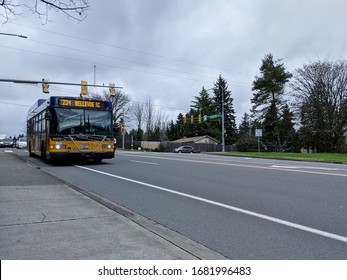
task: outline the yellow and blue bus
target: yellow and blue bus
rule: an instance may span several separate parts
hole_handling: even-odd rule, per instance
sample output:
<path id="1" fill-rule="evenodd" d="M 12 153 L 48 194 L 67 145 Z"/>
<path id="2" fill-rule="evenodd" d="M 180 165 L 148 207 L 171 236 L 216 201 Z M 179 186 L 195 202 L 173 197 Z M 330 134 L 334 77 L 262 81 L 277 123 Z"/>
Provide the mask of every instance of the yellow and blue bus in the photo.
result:
<path id="1" fill-rule="evenodd" d="M 46 100 L 40 98 L 29 110 L 27 120 L 27 145 L 30 156 L 38 155 L 45 163 L 62 159 L 90 159 L 99 164 L 103 159 L 114 158 L 113 124 L 112 105 L 111 101 L 86 98 L 63 97 L 53 96 Z"/>

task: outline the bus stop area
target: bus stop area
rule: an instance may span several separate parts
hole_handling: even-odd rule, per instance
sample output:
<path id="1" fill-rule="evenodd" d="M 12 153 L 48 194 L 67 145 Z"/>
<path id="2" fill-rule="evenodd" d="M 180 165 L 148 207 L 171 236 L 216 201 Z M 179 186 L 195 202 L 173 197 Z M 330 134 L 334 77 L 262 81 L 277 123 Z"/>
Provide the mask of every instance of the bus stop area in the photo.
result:
<path id="1" fill-rule="evenodd" d="M 85 193 L 45 172 L 9 150 L 1 149 L 0 157 L 0 259 L 5 260 L 103 260 L 113 259 L 118 260 L 153 260 L 226 259 L 223 256 L 185 237 L 139 215 L 94 195 Z"/>

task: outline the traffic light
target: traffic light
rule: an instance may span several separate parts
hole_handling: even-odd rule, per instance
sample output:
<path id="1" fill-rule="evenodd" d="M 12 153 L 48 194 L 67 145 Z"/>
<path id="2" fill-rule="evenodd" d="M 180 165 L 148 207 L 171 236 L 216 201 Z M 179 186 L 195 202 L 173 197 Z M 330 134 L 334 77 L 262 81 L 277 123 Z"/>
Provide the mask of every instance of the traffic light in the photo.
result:
<path id="1" fill-rule="evenodd" d="M 113 83 L 109 83 L 109 90 L 110 96 L 115 96 L 115 84 Z"/>
<path id="2" fill-rule="evenodd" d="M 123 135 L 124 129 L 124 118 L 120 118 L 120 130 Z"/>
<path id="3" fill-rule="evenodd" d="M 194 122 L 194 116 L 192 114 L 190 120 L 191 124 L 195 123 Z"/>
<path id="4" fill-rule="evenodd" d="M 183 122 L 185 125 L 187 121 L 187 117 L 185 115 L 183 118 Z"/>
<path id="5" fill-rule="evenodd" d="M 81 80 L 81 95 L 86 96 L 88 96 L 88 82 L 84 80 Z"/>
<path id="6" fill-rule="evenodd" d="M 201 123 L 202 119 L 202 117 L 200 113 L 198 117 L 198 122 Z"/>
<path id="7" fill-rule="evenodd" d="M 49 92 L 49 87 L 48 80 L 46 79 L 42 79 L 42 89 L 43 93 L 44 93 L 48 94 Z"/>

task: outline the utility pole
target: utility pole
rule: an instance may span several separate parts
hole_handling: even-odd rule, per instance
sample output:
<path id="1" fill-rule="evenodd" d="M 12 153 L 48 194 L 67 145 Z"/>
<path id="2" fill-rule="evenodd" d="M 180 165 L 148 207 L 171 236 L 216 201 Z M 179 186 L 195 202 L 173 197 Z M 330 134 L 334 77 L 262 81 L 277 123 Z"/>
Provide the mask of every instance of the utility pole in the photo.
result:
<path id="1" fill-rule="evenodd" d="M 222 129 L 222 136 L 221 134 L 222 140 L 222 152 L 225 152 L 225 128 L 224 111 L 224 89 L 225 88 L 221 87 L 221 107 L 222 105 L 221 113 Z M 211 89 L 207 89 L 206 91 L 213 90 L 215 89 L 213 88 L 209 88 Z M 216 115 L 215 115 L 216 117 L 218 116 Z M 213 116 L 214 118 L 214 115 Z"/>
<path id="2" fill-rule="evenodd" d="M 94 65 L 94 93 L 95 95 L 95 91 L 96 79 L 96 65 Z"/>
<path id="3" fill-rule="evenodd" d="M 225 152 L 225 135 L 224 118 L 224 90 L 222 86 L 221 88 L 222 102 L 221 106 L 222 104 L 222 113 L 221 111 L 222 117 L 222 152 Z"/>

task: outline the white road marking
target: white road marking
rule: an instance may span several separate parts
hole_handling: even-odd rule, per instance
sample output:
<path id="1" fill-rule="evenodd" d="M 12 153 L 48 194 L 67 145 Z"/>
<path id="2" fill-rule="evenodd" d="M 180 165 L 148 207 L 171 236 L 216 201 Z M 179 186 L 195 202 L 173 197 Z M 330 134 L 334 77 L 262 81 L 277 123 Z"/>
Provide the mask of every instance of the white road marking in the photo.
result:
<path id="1" fill-rule="evenodd" d="M 300 173 L 309 174 L 324 175 L 342 177 L 347 177 L 347 174 L 339 173 L 335 173 L 319 171 L 309 170 L 299 170 L 299 168 L 293 169 L 277 167 L 266 166 L 246 164 L 241 164 L 229 162 L 219 162 L 220 160 L 217 162 L 209 160 L 203 160 L 198 158 L 194 159 L 184 158 L 171 157 L 159 156 L 161 157 L 146 155 L 132 154 L 124 152 L 121 156 L 129 156 L 147 158 L 166 160 L 177 161 L 196 163 L 203 164 L 210 164 L 215 165 L 230 166 L 250 168 L 281 171 Z M 339 171 L 345 172 L 345 169 L 340 168 Z M 263 165 L 266 162 L 262 162 Z"/>
<path id="2" fill-rule="evenodd" d="M 143 161 L 129 160 L 132 162 L 145 164 L 154 165 L 158 165 L 158 163 L 148 162 Z"/>
<path id="3" fill-rule="evenodd" d="M 294 166 L 278 165 L 273 165 L 270 167 L 276 168 L 293 169 L 308 169 L 323 170 L 334 171 L 338 171 L 341 169 L 335 168 L 318 167 L 308 166 Z"/>
<path id="4" fill-rule="evenodd" d="M 7 153 L 13 153 L 13 150 L 6 150 L 5 148 L 4 152 Z"/>
<path id="5" fill-rule="evenodd" d="M 347 237 L 312 228 L 280 219 L 258 213 L 240 208 L 218 202 L 192 195 L 172 190 L 151 184 L 116 175 L 93 169 L 82 166 L 76 165 L 76 167 L 104 175 L 112 177 L 144 186 L 163 191 L 181 196 L 199 201 L 213 205 L 255 217 L 283 225 L 293 228 L 308 232 L 321 236 L 347 243 Z"/>

